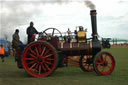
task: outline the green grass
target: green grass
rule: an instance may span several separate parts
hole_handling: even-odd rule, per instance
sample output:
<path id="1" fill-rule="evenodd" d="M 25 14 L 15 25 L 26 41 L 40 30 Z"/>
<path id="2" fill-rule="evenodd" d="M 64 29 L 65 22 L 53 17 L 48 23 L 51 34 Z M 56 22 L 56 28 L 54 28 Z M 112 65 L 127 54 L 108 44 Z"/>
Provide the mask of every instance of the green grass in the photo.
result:
<path id="1" fill-rule="evenodd" d="M 103 76 L 99 76 L 94 72 L 84 72 L 78 67 L 66 67 L 57 69 L 51 76 L 42 78 L 38 78 L 32 77 L 27 74 L 24 69 L 18 69 L 16 65 L 16 61 L 15 63 L 14 60 L 13 56 L 10 56 L 5 58 L 5 62 L 3 64 L 0 60 L 0 85 L 128 85 L 128 48 L 126 47 L 114 47 L 116 48 L 106 49 L 105 49 L 106 51 L 111 52 L 111 53 L 114 57 L 116 62 L 116 66 L 114 71 L 111 75 Z"/>

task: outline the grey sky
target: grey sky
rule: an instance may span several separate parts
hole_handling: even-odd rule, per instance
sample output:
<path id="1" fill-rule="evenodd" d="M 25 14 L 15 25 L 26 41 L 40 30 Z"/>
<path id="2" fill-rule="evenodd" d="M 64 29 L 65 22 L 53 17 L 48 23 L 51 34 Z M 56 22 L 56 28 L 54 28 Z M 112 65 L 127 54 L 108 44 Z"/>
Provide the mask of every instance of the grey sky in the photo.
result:
<path id="1" fill-rule="evenodd" d="M 91 37 L 91 28 L 90 13 L 90 9 L 88 6 L 84 1 L 91 1 L 89 0 L 35 0 L 37 1 L 27 0 L 4 0 L 0 1 L 0 9 L 3 11 L 0 11 L 0 37 L 3 37 L 4 34 L 8 35 L 9 40 L 11 40 L 11 37 L 15 30 L 16 29 L 20 29 L 20 37 L 23 42 L 26 37 L 26 29 L 29 25 L 30 20 L 31 21 L 34 21 L 35 25 L 34 25 L 38 31 L 41 31 L 49 27 L 54 27 L 62 31 L 66 32 L 69 27 L 73 32 L 76 28 L 76 26 L 83 26 L 88 29 L 87 36 L 90 37 Z M 128 5 L 128 1 L 126 0 L 91 0 L 92 3 L 90 5 L 95 6 L 91 9 L 95 8 L 97 11 L 97 23 L 98 33 L 100 37 L 108 37 L 117 38 L 128 39 L 128 13 L 128 9 L 127 11 Z"/>

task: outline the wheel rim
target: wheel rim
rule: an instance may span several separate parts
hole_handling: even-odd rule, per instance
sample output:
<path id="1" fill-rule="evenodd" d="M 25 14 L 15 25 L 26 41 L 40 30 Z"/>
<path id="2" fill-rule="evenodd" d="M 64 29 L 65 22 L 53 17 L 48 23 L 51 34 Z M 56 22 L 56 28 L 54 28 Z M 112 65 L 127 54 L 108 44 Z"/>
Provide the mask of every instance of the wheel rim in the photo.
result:
<path id="1" fill-rule="evenodd" d="M 31 75 L 37 77 L 42 77 L 47 76 L 53 72 L 53 71 L 56 67 L 56 53 L 53 48 L 46 43 L 42 42 L 35 42 L 33 43 L 32 43 L 24 50 L 23 57 L 22 59 L 25 70 Z"/>
<path id="2" fill-rule="evenodd" d="M 62 34 L 58 29 L 54 28 L 48 28 L 42 32 L 44 33 L 42 34 L 48 35 L 47 31 L 52 30 L 51 35 L 53 37 L 55 33 L 55 31 L 59 32 L 57 33 L 61 35 L 59 36 L 62 36 Z"/>
<path id="3" fill-rule="evenodd" d="M 91 63 L 89 59 L 91 59 L 91 57 L 89 56 L 83 56 L 82 61 L 82 69 L 85 71 L 90 72 L 94 70 L 93 67 L 93 63 Z"/>
<path id="4" fill-rule="evenodd" d="M 97 55 L 96 62 L 96 68 L 98 72 L 102 75 L 106 75 L 112 73 L 112 71 L 113 71 L 115 66 L 115 62 L 112 55 L 108 53 L 101 53 L 98 57 Z"/>

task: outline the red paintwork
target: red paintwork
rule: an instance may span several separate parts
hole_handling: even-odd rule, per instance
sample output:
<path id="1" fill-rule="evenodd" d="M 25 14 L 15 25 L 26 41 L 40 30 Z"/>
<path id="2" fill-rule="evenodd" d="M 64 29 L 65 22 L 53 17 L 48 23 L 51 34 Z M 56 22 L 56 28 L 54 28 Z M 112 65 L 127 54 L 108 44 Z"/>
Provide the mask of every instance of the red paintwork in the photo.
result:
<path id="1" fill-rule="evenodd" d="M 72 42 L 67 39 L 69 39 L 67 35 L 65 39 L 65 37 L 62 37 L 62 35 L 60 31 L 58 31 L 61 36 L 61 37 L 54 36 L 54 31 L 58 29 L 52 28 L 48 28 L 42 33 L 44 34 L 39 35 L 39 37 L 37 40 L 37 41 L 30 43 L 25 49 L 22 58 L 22 62 L 25 70 L 31 75 L 35 77 L 42 77 L 50 75 L 57 67 L 58 62 L 59 63 L 58 67 L 62 64 L 62 66 L 68 63 L 68 59 L 67 56 L 84 56 L 88 57 L 85 59 L 82 57 L 79 58 L 81 58 L 79 62 L 80 62 L 80 67 L 81 65 L 82 70 L 90 72 L 94 70 L 95 68 L 96 73 L 103 75 L 106 75 L 112 73 L 112 70 L 113 72 L 115 66 L 115 62 L 113 58 L 110 54 L 105 53 L 100 55 L 99 54 L 97 58 L 96 55 L 101 50 L 99 44 L 100 46 L 100 42 L 98 41 L 88 40 L 84 42 L 80 41 L 73 39 L 71 40 L 77 42 Z M 104 55 L 111 59 L 110 60 L 106 60 L 106 58 L 103 58 L 103 60 L 99 60 L 99 56 L 100 57 Z M 51 34 L 50 36 L 46 31 L 50 29 L 54 30 L 53 31 Z M 84 60 L 88 60 L 88 62 L 84 62 Z M 104 70 L 107 66 L 108 70 Z M 32 39 L 36 38 L 35 37 L 34 35 Z M 59 60 L 57 56 L 57 55 L 59 55 Z M 106 63 L 107 63 L 107 65 L 103 64 Z M 111 67 L 109 66 L 110 64 L 111 66 Z M 100 68 L 101 66 L 103 68 Z M 61 40 L 58 39 L 60 38 Z M 111 61 L 112 63 L 109 62 Z M 62 62 L 63 62 L 65 63 L 61 63 Z M 59 52 L 56 52 L 57 51 Z M 90 57 L 91 56 L 93 57 Z M 83 58 L 83 61 L 82 59 Z M 100 67 L 99 66 L 100 64 Z"/>
<path id="2" fill-rule="evenodd" d="M 57 60 L 56 57 L 57 59 L 56 53 L 52 47 L 48 44 L 44 42 L 38 41 L 40 42 L 35 42 L 30 44 L 24 51 L 23 57 L 22 58 L 24 69 L 31 75 L 37 77 L 42 77 L 47 76 L 53 72 L 53 71 L 56 67 Z M 39 46 L 39 50 L 38 48 Z"/>
<path id="3" fill-rule="evenodd" d="M 49 42 L 53 47 L 58 48 L 59 44 L 59 40 L 58 37 L 53 37 L 55 38 L 52 38 Z"/>
<path id="4" fill-rule="evenodd" d="M 115 66 L 115 62 L 112 56 L 113 55 L 111 55 L 107 53 L 103 53 L 99 55 L 96 59 L 96 68 L 101 75 L 107 75 L 113 72 Z M 107 65 L 106 65 L 103 63 L 107 62 Z M 102 56 L 103 59 L 101 59 Z"/>

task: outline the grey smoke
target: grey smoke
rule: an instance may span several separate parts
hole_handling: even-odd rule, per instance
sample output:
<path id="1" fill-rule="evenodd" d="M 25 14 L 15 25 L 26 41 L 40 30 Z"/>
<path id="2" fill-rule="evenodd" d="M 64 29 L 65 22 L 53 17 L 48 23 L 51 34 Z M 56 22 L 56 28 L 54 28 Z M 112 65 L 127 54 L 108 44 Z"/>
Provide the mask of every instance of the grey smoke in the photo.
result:
<path id="1" fill-rule="evenodd" d="M 91 9 L 92 10 L 96 9 L 95 4 L 93 4 L 90 0 L 86 0 L 85 3 L 85 5 Z"/>
<path id="2" fill-rule="evenodd" d="M 28 24 L 31 20 L 30 21 L 31 17 L 35 16 L 41 13 L 40 11 L 44 11 L 40 9 L 37 6 L 48 4 L 56 4 L 56 3 L 60 4 L 60 5 L 64 3 L 65 4 L 73 2 L 73 1 L 85 3 L 85 5 L 91 9 L 95 9 L 95 5 L 89 0 L 41 0 L 33 1 L 29 0 L 25 1 L 23 0 L 9 1 L 5 0 L 7 1 L 0 1 L 0 10 L 3 10 L 1 11 L 0 12 L 0 32 L 1 30 L 0 34 L 0 38 L 5 36 L 2 35 L 8 35 L 9 40 L 11 40 L 12 33 L 14 33 L 15 29 L 16 28 L 21 26 L 22 25 L 30 25 Z M 25 11 L 25 9 L 28 9 L 24 7 L 28 5 L 32 5 L 33 7 L 34 8 L 30 11 Z M 9 9 L 9 13 L 6 14 L 3 9 L 6 8 L 8 11 Z"/>

